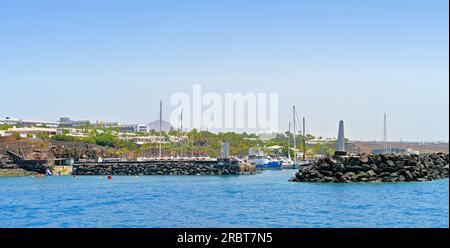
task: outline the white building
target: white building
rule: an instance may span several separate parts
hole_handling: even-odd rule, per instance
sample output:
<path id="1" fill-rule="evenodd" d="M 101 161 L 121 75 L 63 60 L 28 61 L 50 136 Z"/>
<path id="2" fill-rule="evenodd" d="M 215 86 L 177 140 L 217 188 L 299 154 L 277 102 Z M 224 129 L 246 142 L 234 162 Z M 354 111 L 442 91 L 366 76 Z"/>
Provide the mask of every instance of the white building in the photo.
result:
<path id="1" fill-rule="evenodd" d="M 45 134 L 49 136 L 50 137 L 57 134 L 57 129 L 55 128 L 49 128 L 29 127 L 24 127 L 22 128 L 11 128 L 6 131 L 6 133 L 13 134 L 17 133 L 19 134 L 21 138 L 26 138 L 30 136 L 33 138 L 35 138 L 40 134 Z"/>
<path id="2" fill-rule="evenodd" d="M 173 143 L 185 142 L 189 140 L 189 137 L 187 136 L 171 136 L 173 135 L 169 136 L 169 141 Z"/>
<path id="3" fill-rule="evenodd" d="M 139 145 L 148 144 L 152 144 L 166 143 L 166 138 L 163 136 L 149 135 L 151 136 L 142 136 L 126 137 L 120 138 L 123 140 L 132 140 L 135 144 Z"/>
<path id="4" fill-rule="evenodd" d="M 90 121 L 88 120 L 72 120 L 68 117 L 60 117 L 59 123 L 61 126 L 72 127 L 78 127 L 90 125 Z"/>
<path id="5" fill-rule="evenodd" d="M 8 131 L 0 130 L 0 137 L 4 137 L 11 136 L 11 133 L 6 132 Z"/>
<path id="6" fill-rule="evenodd" d="M 22 126 L 26 127 L 33 126 L 45 126 L 51 128 L 55 128 L 59 126 L 59 122 L 40 121 L 34 120 L 25 120 L 21 119 L 13 118 L 6 117 L 5 119 L 0 119 L 0 124 L 4 124 L 16 126 Z"/>
<path id="7" fill-rule="evenodd" d="M 87 137 L 87 136 L 82 130 L 74 128 L 57 128 L 57 134 L 63 134 L 68 136 L 77 137 Z"/>
<path id="8" fill-rule="evenodd" d="M 138 124 L 136 128 L 137 129 L 137 133 L 138 132 L 148 133 L 149 131 L 149 127 L 146 125 L 142 124 Z"/>
<path id="9" fill-rule="evenodd" d="M 105 122 L 104 124 L 103 122 L 103 127 L 106 128 L 114 128 L 119 126 L 119 123 L 117 122 Z"/>
<path id="10" fill-rule="evenodd" d="M 119 127 L 123 133 L 136 133 L 140 132 L 147 133 L 150 131 L 148 126 L 143 124 L 126 124 L 124 125 L 120 125 Z"/>
<path id="11" fill-rule="evenodd" d="M 308 145 L 325 144 L 330 144 L 334 142 L 335 140 L 336 142 L 336 138 L 324 138 L 320 137 L 315 139 L 309 140 L 308 139 L 305 143 Z"/>

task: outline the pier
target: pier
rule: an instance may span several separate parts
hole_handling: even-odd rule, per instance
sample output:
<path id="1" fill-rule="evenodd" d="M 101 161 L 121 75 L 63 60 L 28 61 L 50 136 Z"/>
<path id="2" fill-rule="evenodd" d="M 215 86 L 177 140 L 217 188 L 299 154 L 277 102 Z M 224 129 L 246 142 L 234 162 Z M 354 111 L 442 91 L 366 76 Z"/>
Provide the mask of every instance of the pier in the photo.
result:
<path id="1" fill-rule="evenodd" d="M 217 160 L 196 160 L 192 161 L 184 160 L 163 160 L 141 161 L 109 162 L 79 162 L 74 164 L 72 175 L 140 175 L 142 176 L 149 175 L 230 175 L 255 174 L 255 166 L 247 164 L 243 164 L 236 160 L 224 159 L 219 159 Z"/>

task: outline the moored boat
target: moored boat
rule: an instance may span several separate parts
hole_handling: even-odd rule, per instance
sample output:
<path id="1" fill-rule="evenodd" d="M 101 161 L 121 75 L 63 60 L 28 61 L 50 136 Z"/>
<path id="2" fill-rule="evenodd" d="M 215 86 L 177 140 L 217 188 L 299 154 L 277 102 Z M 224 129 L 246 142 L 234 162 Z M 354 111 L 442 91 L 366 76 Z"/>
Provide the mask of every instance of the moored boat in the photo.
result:
<path id="1" fill-rule="evenodd" d="M 256 155 L 248 157 L 251 164 L 255 165 L 255 166 L 257 170 L 268 169 L 281 169 L 282 162 L 278 160 L 273 159 L 270 157 L 263 154 L 258 154 Z"/>

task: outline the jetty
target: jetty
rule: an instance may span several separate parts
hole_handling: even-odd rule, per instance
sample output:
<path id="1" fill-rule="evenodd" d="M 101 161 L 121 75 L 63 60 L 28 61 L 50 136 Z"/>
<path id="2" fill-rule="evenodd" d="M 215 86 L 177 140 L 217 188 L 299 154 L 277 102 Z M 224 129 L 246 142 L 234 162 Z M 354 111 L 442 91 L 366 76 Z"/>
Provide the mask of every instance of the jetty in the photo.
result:
<path id="1" fill-rule="evenodd" d="M 231 175 L 254 174 L 256 169 L 254 165 L 247 164 L 233 159 L 219 159 L 215 160 L 162 160 L 140 161 L 118 161 L 96 162 L 78 162 L 74 164 L 72 175 L 121 175 L 125 176 L 130 175 L 139 175 L 143 176 L 150 175 Z"/>

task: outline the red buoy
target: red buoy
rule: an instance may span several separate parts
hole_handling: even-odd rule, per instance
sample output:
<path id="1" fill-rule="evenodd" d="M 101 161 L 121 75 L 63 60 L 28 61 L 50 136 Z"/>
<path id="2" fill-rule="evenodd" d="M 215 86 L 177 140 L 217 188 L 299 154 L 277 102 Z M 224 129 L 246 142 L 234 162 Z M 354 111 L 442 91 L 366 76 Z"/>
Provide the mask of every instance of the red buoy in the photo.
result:
<path id="1" fill-rule="evenodd" d="M 110 180 L 112 179 L 112 176 L 110 175 L 109 174 L 107 178 Z"/>

